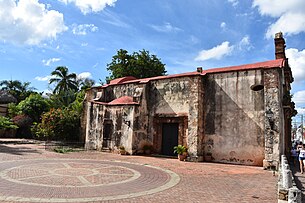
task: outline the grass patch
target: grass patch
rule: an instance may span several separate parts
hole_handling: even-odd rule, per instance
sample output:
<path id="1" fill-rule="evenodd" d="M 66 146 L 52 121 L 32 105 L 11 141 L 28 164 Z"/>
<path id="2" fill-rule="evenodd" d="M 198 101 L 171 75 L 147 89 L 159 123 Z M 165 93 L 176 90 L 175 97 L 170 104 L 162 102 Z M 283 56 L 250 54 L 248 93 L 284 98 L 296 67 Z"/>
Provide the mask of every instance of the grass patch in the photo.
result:
<path id="1" fill-rule="evenodd" d="M 77 150 L 67 147 L 56 147 L 58 148 L 54 148 L 54 151 L 57 153 L 64 153 L 62 154 L 72 152 L 78 151 Z"/>

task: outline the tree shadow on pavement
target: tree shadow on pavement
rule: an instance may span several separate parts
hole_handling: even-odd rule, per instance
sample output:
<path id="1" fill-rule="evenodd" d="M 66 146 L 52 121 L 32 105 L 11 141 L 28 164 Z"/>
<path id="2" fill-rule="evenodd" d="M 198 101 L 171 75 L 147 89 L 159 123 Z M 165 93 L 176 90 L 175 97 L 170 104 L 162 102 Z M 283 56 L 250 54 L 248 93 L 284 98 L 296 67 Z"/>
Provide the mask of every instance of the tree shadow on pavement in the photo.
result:
<path id="1" fill-rule="evenodd" d="M 1 139 L 0 144 L 0 153 L 5 154 L 22 155 L 28 154 L 30 153 L 34 153 L 38 154 L 42 153 L 37 150 L 30 147 L 28 147 L 24 146 L 28 144 L 32 144 L 34 143 L 15 141 L 2 141 Z"/>

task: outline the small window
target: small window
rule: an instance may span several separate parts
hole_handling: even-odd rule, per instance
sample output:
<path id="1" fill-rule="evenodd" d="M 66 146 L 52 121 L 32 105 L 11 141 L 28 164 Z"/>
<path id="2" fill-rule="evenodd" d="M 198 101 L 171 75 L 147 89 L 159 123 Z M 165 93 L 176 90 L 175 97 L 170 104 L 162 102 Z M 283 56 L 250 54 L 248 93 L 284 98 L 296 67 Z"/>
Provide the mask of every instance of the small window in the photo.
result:
<path id="1" fill-rule="evenodd" d="M 260 84 L 255 84 L 257 85 L 252 85 L 251 88 L 251 90 L 255 91 L 259 91 L 264 89 L 264 86 Z"/>

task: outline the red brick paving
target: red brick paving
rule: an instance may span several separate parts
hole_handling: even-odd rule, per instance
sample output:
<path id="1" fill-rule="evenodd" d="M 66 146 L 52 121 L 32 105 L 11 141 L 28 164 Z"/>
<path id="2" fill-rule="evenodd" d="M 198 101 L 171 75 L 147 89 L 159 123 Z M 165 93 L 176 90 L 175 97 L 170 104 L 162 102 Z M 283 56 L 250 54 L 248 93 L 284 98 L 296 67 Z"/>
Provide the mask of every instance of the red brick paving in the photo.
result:
<path id="1" fill-rule="evenodd" d="M 19 160 L 24 165 L 20 168 L 25 170 L 25 175 L 33 173 L 40 174 L 42 171 L 27 171 L 26 163 L 33 163 L 38 160 L 51 160 L 58 159 L 58 163 L 64 160 L 69 160 L 71 165 L 77 163 L 73 161 L 88 160 L 79 165 L 84 168 L 90 167 L 90 160 L 94 163 L 105 163 L 113 160 L 138 164 L 145 164 L 172 171 L 180 176 L 180 182 L 175 186 L 163 191 L 152 194 L 131 198 L 127 198 L 111 201 L 94 201 L 97 202 L 172 202 L 214 202 L 245 202 L 255 202 L 259 203 L 264 202 L 268 203 L 277 202 L 277 176 L 273 176 L 271 171 L 266 171 L 259 167 L 254 167 L 234 165 L 210 163 L 205 163 L 181 162 L 176 159 L 138 156 L 123 156 L 115 154 L 96 152 L 76 152 L 65 154 L 60 154 L 44 150 L 44 146 L 37 144 L 2 144 L 0 139 L 0 171 L 8 167 L 7 165 L 8 161 Z M 147 172 L 145 181 L 140 184 L 132 181 L 128 183 L 115 187 L 104 188 L 103 194 L 122 194 L 122 189 L 124 192 L 135 191 L 142 191 L 147 187 L 151 187 L 162 184 L 157 181 L 164 181 L 164 174 L 155 169 L 151 173 Z M 67 188 L 56 187 L 51 190 L 38 189 L 35 197 L 44 198 L 49 197 L 50 199 L 59 197 L 68 199 L 72 197 L 87 197 L 91 195 L 98 197 L 101 193 L 100 187 L 92 187 L 87 190 L 67 190 Z M 8 182 L 4 184 L 0 184 L 0 194 L 8 196 L 17 194 L 22 194 L 29 197 L 33 193 L 30 186 Z M 43 188 L 43 186 L 35 186 L 38 188 Z M 11 201 L 1 201 L 5 203 Z M 87 173 L 87 170 L 81 173 Z"/>

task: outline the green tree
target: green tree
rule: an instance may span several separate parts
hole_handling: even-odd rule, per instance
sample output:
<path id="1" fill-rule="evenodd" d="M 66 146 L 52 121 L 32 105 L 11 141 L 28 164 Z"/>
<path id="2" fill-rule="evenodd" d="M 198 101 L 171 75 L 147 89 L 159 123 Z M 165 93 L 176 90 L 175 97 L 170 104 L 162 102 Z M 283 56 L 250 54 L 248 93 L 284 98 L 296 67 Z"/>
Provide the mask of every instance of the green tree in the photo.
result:
<path id="1" fill-rule="evenodd" d="M 18 105 L 18 104 L 13 103 L 9 103 L 8 106 L 8 115 L 11 119 L 12 118 L 18 115 L 22 114 L 22 112 Z"/>
<path id="2" fill-rule="evenodd" d="M 84 79 L 79 79 L 77 80 L 78 86 L 79 86 L 81 90 L 85 90 L 92 87 L 95 83 L 96 82 L 92 79 L 86 78 Z"/>
<path id="3" fill-rule="evenodd" d="M 29 82 L 23 82 L 21 85 L 20 90 L 20 94 L 19 98 L 21 102 L 23 100 L 25 99 L 33 93 L 35 93 L 36 88 L 30 86 L 31 83 Z"/>
<path id="4" fill-rule="evenodd" d="M 159 58 L 155 55 L 150 55 L 149 51 L 144 50 L 144 49 L 138 52 L 134 52 L 131 56 L 126 50 L 120 49 L 117 54 L 112 57 L 112 62 L 107 65 L 107 70 L 111 72 L 110 77 L 107 78 L 108 81 L 117 78 L 129 76 L 133 76 L 137 78 L 145 78 L 164 75 L 166 74 L 165 68 L 165 64 L 163 64 Z"/>
<path id="5" fill-rule="evenodd" d="M 35 88 L 30 86 L 31 83 L 29 82 L 22 82 L 18 80 L 4 80 L 0 82 L 0 86 L 2 86 L 1 90 L 5 90 L 7 91 L 14 96 L 17 100 L 19 102 L 23 100 L 31 94 L 36 90 Z"/>
<path id="6" fill-rule="evenodd" d="M 0 116 L 0 129 L 16 129 L 19 127 L 13 123 L 9 118 L 2 116 Z"/>
<path id="7" fill-rule="evenodd" d="M 17 109 L 21 109 L 20 110 L 23 114 L 27 115 L 33 119 L 33 121 L 38 122 L 40 119 L 42 113 L 48 111 L 49 109 L 49 105 L 46 99 L 41 96 L 42 95 L 35 93 L 37 94 L 32 94 L 24 100 L 20 102 L 17 106 Z"/>
<path id="8" fill-rule="evenodd" d="M 74 90 L 75 92 L 78 91 L 78 85 L 76 79 L 76 74 L 74 73 L 69 74 L 68 68 L 63 66 L 59 66 L 52 72 L 51 73 L 52 78 L 49 80 L 49 84 L 54 84 L 56 85 L 53 91 L 54 95 L 55 94 L 66 92 L 69 90 Z"/>
<path id="9" fill-rule="evenodd" d="M 83 109 L 83 103 L 85 95 L 85 90 L 83 90 L 81 91 L 76 94 L 76 98 L 74 102 L 69 105 L 69 109 L 72 111 L 75 111 L 80 117 Z"/>
<path id="10" fill-rule="evenodd" d="M 60 92 L 57 94 L 49 94 L 49 98 L 50 98 L 49 102 L 51 107 L 54 108 L 60 108 L 67 107 L 76 99 L 76 95 L 77 93 L 73 90 L 70 89 L 64 92 Z"/>

